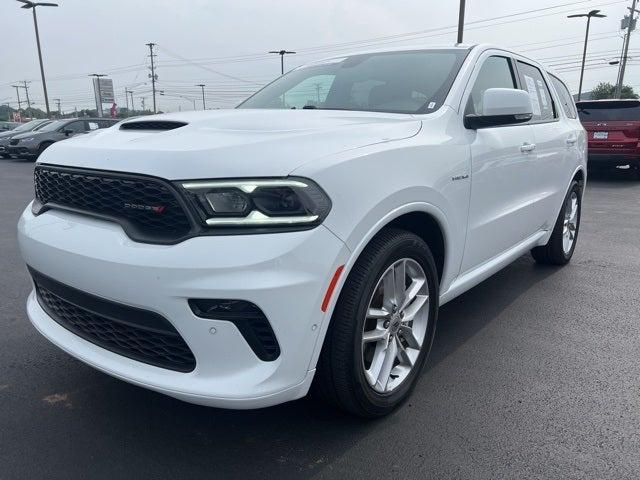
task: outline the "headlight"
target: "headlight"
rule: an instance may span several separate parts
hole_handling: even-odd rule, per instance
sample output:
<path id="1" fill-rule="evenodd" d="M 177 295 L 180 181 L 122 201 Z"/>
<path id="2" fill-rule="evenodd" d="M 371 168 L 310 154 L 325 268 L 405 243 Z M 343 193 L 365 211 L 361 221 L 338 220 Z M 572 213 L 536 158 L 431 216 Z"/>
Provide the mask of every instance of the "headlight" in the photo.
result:
<path id="1" fill-rule="evenodd" d="M 29 137 L 21 139 L 20 138 L 20 142 L 29 142 L 34 140 L 34 137 Z"/>
<path id="2" fill-rule="evenodd" d="M 303 228 L 316 226 L 321 223 L 330 211 L 331 201 L 321 188 L 309 179 L 290 177 L 281 179 L 248 179 L 181 182 L 181 186 L 186 190 L 192 202 L 200 213 L 204 222 L 211 227 L 299 227 Z"/>

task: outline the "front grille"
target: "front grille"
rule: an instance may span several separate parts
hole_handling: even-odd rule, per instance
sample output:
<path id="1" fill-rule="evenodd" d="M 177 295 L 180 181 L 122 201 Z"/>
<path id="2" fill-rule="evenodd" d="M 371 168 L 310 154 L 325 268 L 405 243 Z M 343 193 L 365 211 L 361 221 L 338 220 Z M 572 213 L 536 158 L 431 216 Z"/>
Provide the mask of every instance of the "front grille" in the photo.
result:
<path id="1" fill-rule="evenodd" d="M 195 359 L 191 351 L 183 339 L 171 324 L 164 318 L 152 312 L 111 302 L 80 291 L 57 282 L 31 269 L 30 271 L 34 280 L 38 301 L 51 318 L 66 329 L 88 341 L 105 349 L 141 362 L 163 368 L 181 372 L 191 372 L 195 367 Z"/>
<path id="2" fill-rule="evenodd" d="M 61 208 L 88 214 L 118 222 L 132 239 L 150 243 L 175 243 L 185 238 L 191 232 L 192 224 L 176 193 L 168 183 L 155 178 L 87 170 L 43 166 L 37 166 L 34 172 L 35 194 L 43 209 L 52 208 Z"/>
<path id="3" fill-rule="evenodd" d="M 12 146 L 14 146 L 18 144 L 19 143 L 19 139 L 14 139 L 10 140 L 9 144 Z"/>

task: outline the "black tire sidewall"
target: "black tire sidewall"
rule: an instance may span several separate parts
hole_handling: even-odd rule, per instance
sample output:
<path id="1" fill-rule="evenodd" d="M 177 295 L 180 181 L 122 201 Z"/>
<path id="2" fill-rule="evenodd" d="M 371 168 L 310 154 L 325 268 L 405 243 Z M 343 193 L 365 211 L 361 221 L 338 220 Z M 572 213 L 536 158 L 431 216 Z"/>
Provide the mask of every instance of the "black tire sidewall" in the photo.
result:
<path id="1" fill-rule="evenodd" d="M 433 258 L 426 244 L 418 237 L 412 234 L 407 234 L 400 237 L 399 241 L 390 242 L 377 253 L 377 257 L 367 273 L 367 281 L 360 287 L 361 293 L 359 303 L 355 312 L 355 328 L 351 362 L 356 396 L 360 405 L 372 415 L 382 415 L 394 408 L 406 398 L 413 388 L 429 353 L 435 332 L 438 309 L 438 279 Z M 374 391 L 365 378 L 364 369 L 362 362 L 362 333 L 366 314 L 373 291 L 381 276 L 390 265 L 402 258 L 411 258 L 418 262 L 426 273 L 429 293 L 429 322 L 422 349 L 410 374 L 399 386 L 390 393 L 382 394 Z"/>
<path id="2" fill-rule="evenodd" d="M 581 219 L 582 195 L 582 189 L 580 183 L 574 180 L 571 185 L 564 199 L 563 206 L 558 219 L 558 223 L 556 227 L 556 232 L 553 232 L 558 236 L 555 240 L 557 244 L 556 247 L 558 252 L 563 256 L 566 261 L 569 261 L 572 257 L 576 248 L 579 234 Z M 563 241 L 563 236 L 564 220 L 566 213 L 568 200 L 574 191 L 577 195 L 578 206 L 576 229 L 573 243 L 569 252 L 564 252 Z"/>

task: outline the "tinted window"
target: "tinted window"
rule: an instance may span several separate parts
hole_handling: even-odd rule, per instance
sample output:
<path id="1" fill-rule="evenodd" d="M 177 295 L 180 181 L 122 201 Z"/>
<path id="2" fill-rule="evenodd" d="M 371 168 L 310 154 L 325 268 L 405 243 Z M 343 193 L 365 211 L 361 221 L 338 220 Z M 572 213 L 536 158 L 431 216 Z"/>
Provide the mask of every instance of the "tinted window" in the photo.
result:
<path id="1" fill-rule="evenodd" d="M 550 74 L 551 81 L 555 89 L 559 96 L 560 102 L 565 113 L 569 118 L 576 118 L 577 115 L 573 98 L 570 93 L 565 84 L 560 80 L 554 76 Z"/>
<path id="2" fill-rule="evenodd" d="M 537 67 L 518 61 L 518 70 L 522 89 L 528 92 L 531 100 L 533 111 L 532 122 L 553 120 L 556 116 L 554 109 L 553 101 L 550 92 L 541 72 Z"/>
<path id="3" fill-rule="evenodd" d="M 484 92 L 490 88 L 516 88 L 514 77 L 509 59 L 499 56 L 493 56 L 486 59 L 481 68 L 476 79 L 467 104 L 467 114 L 482 114 L 482 100 Z"/>
<path id="4" fill-rule="evenodd" d="M 468 51 L 463 49 L 441 49 L 433 50 L 405 51 L 358 55 L 330 60 L 301 67 L 283 76 L 242 103 L 238 108 L 310 108 L 391 112 L 400 113 L 428 113 L 440 107 Z"/>
<path id="5" fill-rule="evenodd" d="M 83 133 L 85 132 L 85 128 L 84 121 L 75 121 L 77 122 L 72 122 L 64 126 L 65 131 L 66 130 L 72 130 L 74 134 L 75 133 Z"/>
<path id="6" fill-rule="evenodd" d="M 640 121 L 640 101 L 599 101 L 597 102 L 581 102 L 577 104 L 577 108 L 580 120 L 584 122 L 597 121 Z"/>

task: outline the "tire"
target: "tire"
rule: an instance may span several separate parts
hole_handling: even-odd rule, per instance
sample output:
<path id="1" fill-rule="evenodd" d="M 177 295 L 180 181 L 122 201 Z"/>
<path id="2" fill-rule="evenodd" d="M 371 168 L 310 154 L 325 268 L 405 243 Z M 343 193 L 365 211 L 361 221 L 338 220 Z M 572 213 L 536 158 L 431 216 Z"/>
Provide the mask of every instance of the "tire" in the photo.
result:
<path id="1" fill-rule="evenodd" d="M 531 254 L 537 263 L 551 265 L 565 265 L 571 260 L 577 243 L 581 216 L 582 192 L 582 187 L 580 183 L 574 180 L 571 185 L 566 195 L 551 236 L 547 244 L 543 246 L 536 247 L 531 250 Z M 569 227 L 569 232 L 573 231 L 572 240 L 567 248 L 565 236 L 565 226 L 571 224 L 566 221 L 572 218 L 571 209 L 575 200 L 575 209 L 574 228 Z"/>
<path id="2" fill-rule="evenodd" d="M 314 392 L 339 408 L 361 417 L 379 417 L 390 413 L 408 397 L 414 387 L 431 348 L 437 322 L 439 291 L 438 277 L 433 256 L 427 244 L 413 233 L 389 227 L 375 236 L 359 257 L 346 280 L 337 302 L 318 363 L 314 384 Z M 380 298 L 383 305 L 377 312 L 384 312 L 386 284 L 381 277 L 389 278 L 389 271 L 393 272 L 392 278 L 399 278 L 397 271 L 405 272 L 405 286 L 422 285 L 414 299 L 405 310 L 400 310 L 387 317 L 368 317 L 367 312 L 374 311 L 371 305 Z M 382 352 L 389 351 L 393 370 L 385 382 L 383 371 L 385 363 L 380 367 L 380 382 L 370 383 L 375 377 L 372 373 L 378 349 Z M 363 345 L 364 328 L 371 328 L 372 322 L 374 326 L 383 326 L 391 337 Z M 413 341 L 423 335 L 422 342 L 414 344 L 413 349 L 407 339 L 407 326 L 411 329 Z M 411 316 L 410 308 L 422 304 L 413 320 L 406 320 Z M 412 365 L 411 369 L 402 365 L 401 359 Z M 373 360 L 367 360 L 364 355 L 370 355 L 373 350 Z M 367 334 L 380 332 L 376 327 Z M 371 362 L 367 373 L 365 364 Z M 394 377 L 396 371 L 403 372 Z"/>
<path id="3" fill-rule="evenodd" d="M 36 159 L 40 157 L 40 156 L 47 148 L 53 144 L 53 142 L 47 142 L 42 144 L 41 144 L 38 149 L 37 156 L 36 154 Z"/>

